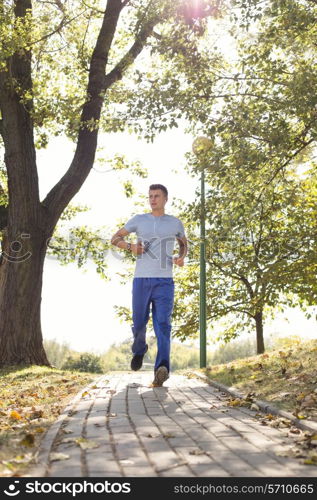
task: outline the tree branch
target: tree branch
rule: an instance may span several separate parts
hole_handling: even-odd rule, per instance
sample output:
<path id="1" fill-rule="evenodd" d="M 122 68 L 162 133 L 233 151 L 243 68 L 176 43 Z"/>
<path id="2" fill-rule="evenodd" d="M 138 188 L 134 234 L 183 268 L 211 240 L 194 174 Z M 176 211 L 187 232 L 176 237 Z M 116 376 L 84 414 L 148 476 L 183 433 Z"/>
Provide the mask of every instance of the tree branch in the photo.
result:
<path id="1" fill-rule="evenodd" d="M 1 201 L 0 203 L 0 231 L 1 231 L 7 226 L 8 220 L 8 207 L 1 204 Z M 4 194 L 4 190 L 1 184 L 0 185 L 0 195 L 2 195 Z"/>
<path id="2" fill-rule="evenodd" d="M 139 34 L 137 38 L 131 47 L 118 63 L 106 76 L 106 83 L 107 89 L 115 82 L 121 79 L 123 75 L 127 68 L 131 65 L 142 50 L 148 37 L 153 33 L 153 28 L 158 22 L 160 18 L 155 18 L 144 27 L 143 27 Z"/>
<path id="3" fill-rule="evenodd" d="M 22 226 L 27 220 L 38 221 L 39 191 L 32 119 L 30 115 L 33 108 L 33 99 L 24 99 L 25 92 L 32 92 L 31 61 L 31 53 L 28 49 L 15 52 L 7 61 L 7 71 L 2 71 L 0 75 L 0 102 L 3 125 L 2 131 L 6 154 L 5 160 L 8 177 L 8 181 L 10 205 L 14 218 Z M 31 0 L 16 0 L 14 10 L 15 18 L 17 23 L 24 23 L 25 18 L 32 8 Z M 33 201 L 27 203 L 28 199 Z"/>
<path id="4" fill-rule="evenodd" d="M 42 203 L 43 207 L 47 207 L 51 225 L 54 227 L 60 215 L 71 199 L 79 190 L 89 173 L 93 164 L 97 144 L 98 124 L 103 102 L 103 95 L 106 89 L 105 80 L 105 70 L 107 65 L 109 52 L 112 44 L 120 14 L 123 6 L 116 0 L 108 0 L 101 27 L 92 56 L 90 64 L 87 94 L 87 98 L 82 111 L 76 149 L 73 160 L 69 168 L 65 174 L 50 191 Z M 87 122 L 91 122 L 91 129 L 88 128 Z"/>
<path id="5" fill-rule="evenodd" d="M 6 207 L 2 205 L 0 205 L 0 231 L 2 231 L 6 226 L 7 228 L 8 220 L 8 207 Z"/>
<path id="6" fill-rule="evenodd" d="M 314 137 L 310 139 L 305 141 L 301 139 L 302 133 L 298 138 L 295 138 L 303 144 L 294 152 L 289 156 L 287 158 L 283 163 L 276 168 L 273 173 L 269 180 L 265 181 L 264 185 L 259 194 L 256 200 L 256 204 L 262 196 L 265 191 L 267 185 L 270 185 L 271 183 L 275 178 L 281 170 L 282 170 L 291 163 L 293 159 L 300 154 L 305 148 L 317 140 Z M 305 129 L 305 134 L 309 131 Z"/>
<path id="7" fill-rule="evenodd" d="M 247 278 L 246 278 L 242 275 L 238 275 L 240 276 L 240 280 L 244 283 L 248 291 L 251 298 L 255 297 L 254 296 L 254 292 L 250 283 Z"/>
<path id="8" fill-rule="evenodd" d="M 67 20 L 67 16 L 65 15 L 63 19 L 62 19 L 57 27 L 52 31 L 48 33 L 39 39 L 30 42 L 30 45 L 34 45 L 49 38 L 55 34 L 60 32 L 64 27 L 71 23 L 86 12 L 86 9 L 75 16 Z"/>
<path id="9" fill-rule="evenodd" d="M 93 165 L 97 143 L 99 121 L 105 93 L 112 84 L 121 78 L 124 72 L 134 61 L 143 48 L 148 37 L 152 32 L 154 26 L 161 19 L 157 17 L 147 23 L 141 30 L 131 48 L 110 73 L 106 75 L 106 69 L 108 61 L 108 56 L 116 30 L 120 13 L 125 4 L 114 0 L 108 0 L 102 24 L 94 51 L 92 56 L 89 73 L 89 80 L 87 92 L 87 99 L 83 107 L 81 118 L 76 150 L 72 163 L 65 174 L 51 190 L 41 204 L 47 208 L 51 228 L 55 227 L 60 215 L 73 197 L 79 190 L 89 173 Z"/>

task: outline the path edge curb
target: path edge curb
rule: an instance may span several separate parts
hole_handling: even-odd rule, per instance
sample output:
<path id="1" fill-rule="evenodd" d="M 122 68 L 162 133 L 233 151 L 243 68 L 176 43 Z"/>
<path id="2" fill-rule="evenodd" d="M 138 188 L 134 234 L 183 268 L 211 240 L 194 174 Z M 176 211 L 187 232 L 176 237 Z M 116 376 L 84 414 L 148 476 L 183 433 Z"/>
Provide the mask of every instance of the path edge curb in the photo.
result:
<path id="1" fill-rule="evenodd" d="M 269 402 L 264 400 L 254 400 L 253 402 L 263 411 L 266 413 L 271 413 L 272 415 L 276 415 L 280 416 L 289 420 L 297 427 L 303 430 L 311 432 L 317 432 L 317 423 L 313 422 L 304 422 L 298 419 L 290 413 L 279 409 L 274 406 Z M 211 380 L 209 377 L 194 370 L 190 372 L 196 376 L 196 377 L 201 379 L 220 390 L 240 399 L 246 399 L 246 395 L 242 393 L 234 387 L 228 387 L 221 383 Z"/>
<path id="2" fill-rule="evenodd" d="M 97 385 L 105 376 L 104 374 L 94 380 L 86 386 L 81 388 L 69 402 L 67 405 L 48 429 L 39 444 L 38 452 L 35 455 L 36 463 L 28 469 L 24 477 L 45 477 L 49 464 L 49 457 L 53 443 L 65 420 L 69 415 L 70 412 L 81 398 L 83 393 L 90 390 L 92 386 Z"/>

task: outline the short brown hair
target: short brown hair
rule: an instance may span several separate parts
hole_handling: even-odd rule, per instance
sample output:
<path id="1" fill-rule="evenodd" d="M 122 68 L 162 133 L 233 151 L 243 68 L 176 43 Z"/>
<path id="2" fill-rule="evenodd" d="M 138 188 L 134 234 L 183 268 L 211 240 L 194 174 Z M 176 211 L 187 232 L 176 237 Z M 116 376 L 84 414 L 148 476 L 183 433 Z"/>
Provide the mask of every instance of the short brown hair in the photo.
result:
<path id="1" fill-rule="evenodd" d="M 150 184 L 149 190 L 158 190 L 158 189 L 162 190 L 166 197 L 167 199 L 168 195 L 168 191 L 166 187 L 161 184 L 152 184 L 151 186 Z"/>

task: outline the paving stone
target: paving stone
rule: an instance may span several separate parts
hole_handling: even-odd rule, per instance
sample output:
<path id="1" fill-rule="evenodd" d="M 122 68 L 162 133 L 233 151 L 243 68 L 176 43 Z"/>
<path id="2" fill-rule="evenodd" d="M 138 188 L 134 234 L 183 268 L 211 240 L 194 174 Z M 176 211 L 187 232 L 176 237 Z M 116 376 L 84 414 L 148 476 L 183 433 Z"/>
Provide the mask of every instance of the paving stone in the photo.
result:
<path id="1" fill-rule="evenodd" d="M 241 460 L 240 461 L 236 459 L 230 459 L 232 460 L 227 459 L 227 460 L 223 462 L 223 465 L 224 469 L 228 471 L 231 476 L 244 477 L 246 477 L 253 473 L 254 471 L 258 472 L 258 470 L 253 467 L 252 467 L 247 463 Z"/>
<path id="2" fill-rule="evenodd" d="M 92 471 L 90 472 L 88 477 L 93 477 L 91 478 L 98 477 L 104 477 L 109 479 L 119 477 L 123 477 L 121 473 L 117 471 L 110 471 L 104 472 L 96 471 Z"/>
<path id="3" fill-rule="evenodd" d="M 77 414 L 81 413 L 85 414 L 90 408 L 92 405 L 94 400 L 92 399 L 88 399 L 90 400 L 84 400 L 79 402 L 76 407 Z"/>
<path id="4" fill-rule="evenodd" d="M 89 435 L 87 434 L 86 438 L 97 443 L 100 446 L 110 446 L 112 441 L 111 435 L 107 433 L 101 434 L 99 431 L 99 434 L 91 435 Z"/>
<path id="5" fill-rule="evenodd" d="M 55 442 L 54 451 L 70 454 L 70 459 L 50 464 L 50 474 L 54 477 L 78 477 L 88 472 L 90 477 L 157 476 L 188 477 L 194 475 L 198 477 L 254 476 L 315 477 L 315 468 L 301 465 L 298 459 L 279 456 L 275 453 L 287 449 L 295 440 L 285 435 L 285 431 L 262 425 L 255 417 L 255 413 L 246 408 L 231 408 L 227 406 L 228 397 L 224 397 L 220 392 L 199 380 L 172 374 L 163 388 L 149 388 L 153 373 L 139 371 L 109 374 L 97 384 L 100 389 L 88 391 L 90 396 L 79 399 L 73 412 L 64 418 L 63 428 L 73 430 L 71 434 L 59 433 Z M 59 442 L 63 438 L 83 436 L 97 443 L 100 447 L 82 451 L 78 445 Z M 205 454 L 197 454 L 198 448 L 204 450 Z"/>
<path id="6" fill-rule="evenodd" d="M 244 451 L 240 454 L 243 455 L 243 459 L 247 462 L 252 466 L 252 465 L 256 467 L 259 465 L 267 466 L 271 467 L 272 466 L 280 467 L 280 463 L 276 460 L 273 460 L 271 455 L 262 452 L 256 453 L 247 453 L 243 450 Z"/>
<path id="7" fill-rule="evenodd" d="M 160 470 L 174 466 L 180 465 L 184 463 L 184 459 L 183 459 L 176 454 L 170 450 L 163 451 L 157 450 L 149 450 L 148 453 L 151 462 L 155 464 L 156 471 L 160 472 Z"/>
<path id="8" fill-rule="evenodd" d="M 87 426 L 86 429 L 86 435 L 87 439 L 91 439 L 96 440 L 100 439 L 109 441 L 110 439 L 110 434 L 107 429 L 106 426 L 99 427 L 93 426 Z"/>
<path id="9" fill-rule="evenodd" d="M 93 453 L 87 454 L 86 459 L 87 466 L 88 470 L 92 470 L 99 471 L 107 469 L 110 470 L 114 470 L 119 469 L 119 467 L 114 456 L 112 452 L 103 452 L 101 453 Z"/>
<path id="10" fill-rule="evenodd" d="M 75 467 L 65 466 L 65 462 L 63 465 L 59 463 L 54 463 L 54 464 L 51 469 L 49 475 L 49 477 L 81 477 L 82 475 L 81 471 L 82 470 L 77 467 Z"/>
<path id="11" fill-rule="evenodd" d="M 123 467 L 126 478 L 127 477 L 140 477 L 140 468 L 138 467 L 128 466 Z M 142 472 L 141 476 L 144 477 L 158 477 L 158 475 L 152 467 L 146 467 L 142 466 Z"/>
<path id="12" fill-rule="evenodd" d="M 212 434 L 205 429 L 201 427 L 196 427 L 198 428 L 192 429 L 190 434 L 192 439 L 196 441 L 203 441 L 216 442 L 218 441 L 217 437 Z"/>
<path id="13" fill-rule="evenodd" d="M 159 452 L 165 452 L 169 454 L 172 454 L 172 456 L 177 456 L 177 453 L 173 450 L 171 449 L 167 443 L 163 441 L 159 442 L 158 441 L 154 442 L 153 441 L 151 442 L 143 442 L 144 448 L 149 455 L 152 454 L 150 453 L 155 454 Z"/>
<path id="14" fill-rule="evenodd" d="M 146 455 L 142 449 L 140 448 L 133 448 L 135 449 L 121 447 L 121 448 L 116 447 L 115 451 L 119 461 L 122 460 L 129 460 L 133 461 L 133 465 L 139 465 L 148 463 L 148 460 Z"/>
<path id="15" fill-rule="evenodd" d="M 180 467 L 173 468 L 166 471 L 160 472 L 160 476 L 165 477 L 194 477 L 195 475 L 190 469 L 189 467 L 185 466 L 178 466 Z"/>
<path id="16" fill-rule="evenodd" d="M 186 447 L 191 447 L 196 444 L 195 443 L 193 440 L 186 436 L 182 436 L 178 437 L 168 438 L 169 443 L 173 448 Z"/>
<path id="17" fill-rule="evenodd" d="M 236 437 L 232 436 L 227 438 L 223 437 L 219 438 L 227 447 L 234 451 L 238 452 L 242 450 L 245 452 L 255 452 L 259 451 L 259 448 L 249 443 L 245 440 L 239 437 Z"/>
<path id="18" fill-rule="evenodd" d="M 127 468 L 131 467 L 135 469 L 135 471 L 137 467 L 139 471 L 139 475 L 140 475 L 140 471 L 142 471 L 147 468 L 150 467 L 150 462 L 145 455 L 137 457 L 135 456 L 130 456 L 130 455 L 123 458 L 120 458 L 118 462 L 125 470 L 126 466 Z"/>
<path id="19" fill-rule="evenodd" d="M 185 460 L 191 465 L 196 464 L 194 465 L 203 464 L 210 464 L 214 462 L 212 458 L 206 454 L 200 449 L 197 447 L 189 447 L 187 448 L 178 448 L 177 451 L 183 458 Z"/>
<path id="20" fill-rule="evenodd" d="M 256 433 L 253 431 L 254 432 L 249 432 L 246 437 L 247 440 L 256 446 L 262 449 L 270 449 L 274 446 L 276 441 L 273 441 L 267 437 L 260 433 Z M 279 439 L 282 439 L 282 435 L 281 438 Z"/>
<path id="21" fill-rule="evenodd" d="M 192 464 L 191 467 L 192 469 L 198 477 L 229 477 L 230 475 L 227 471 L 222 468 L 217 464 L 213 463 L 209 464 Z"/>

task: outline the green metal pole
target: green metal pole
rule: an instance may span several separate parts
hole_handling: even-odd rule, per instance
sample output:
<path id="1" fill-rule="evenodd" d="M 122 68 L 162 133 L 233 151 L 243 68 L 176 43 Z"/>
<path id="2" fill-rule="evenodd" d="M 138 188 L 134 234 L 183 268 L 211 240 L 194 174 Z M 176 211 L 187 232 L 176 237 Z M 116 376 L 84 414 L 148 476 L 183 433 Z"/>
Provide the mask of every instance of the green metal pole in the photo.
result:
<path id="1" fill-rule="evenodd" d="M 205 175 L 203 166 L 202 165 L 201 174 L 201 209 L 200 232 L 200 368 L 204 368 L 207 364 L 206 345 L 206 265 L 205 232 Z"/>

